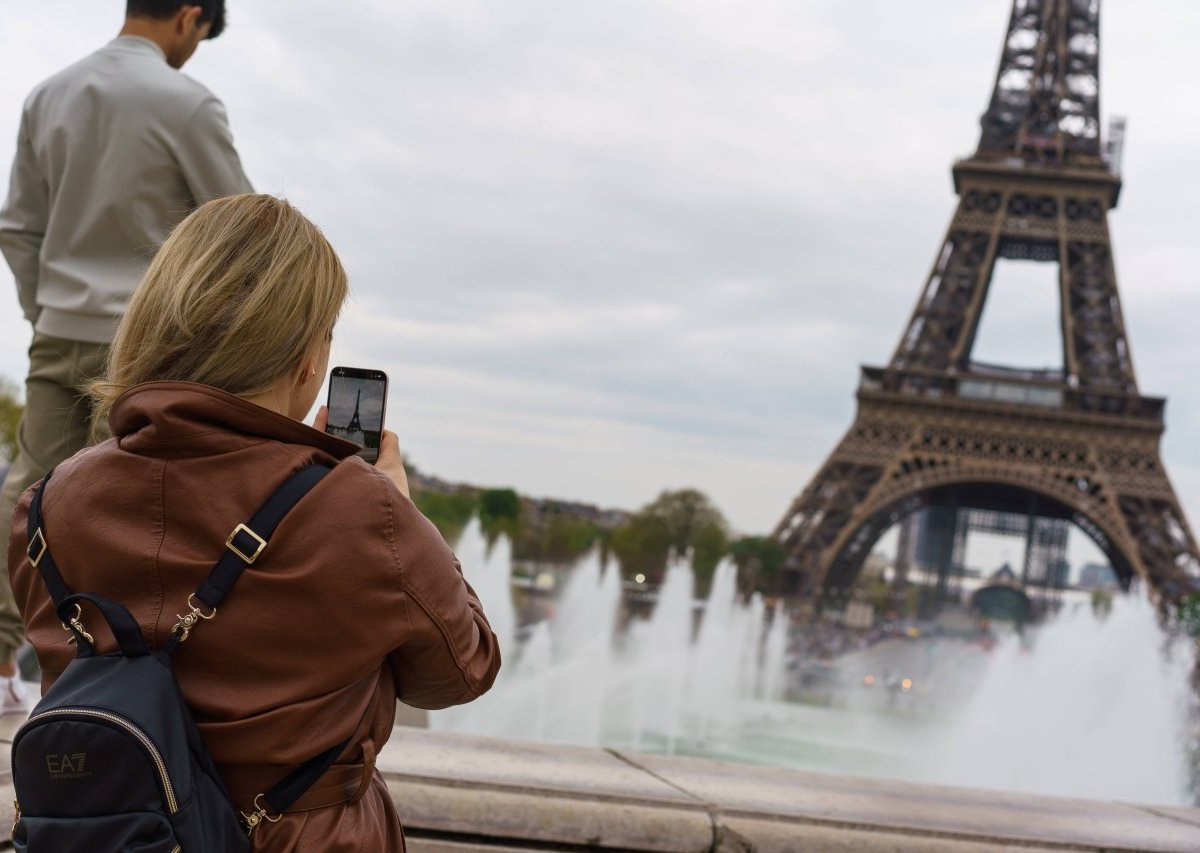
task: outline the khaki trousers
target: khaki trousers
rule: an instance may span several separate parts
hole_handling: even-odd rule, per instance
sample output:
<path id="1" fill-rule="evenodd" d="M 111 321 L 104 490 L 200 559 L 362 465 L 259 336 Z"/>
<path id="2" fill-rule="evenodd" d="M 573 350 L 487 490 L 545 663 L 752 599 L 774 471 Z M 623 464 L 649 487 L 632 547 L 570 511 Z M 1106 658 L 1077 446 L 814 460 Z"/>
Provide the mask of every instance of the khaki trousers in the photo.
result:
<path id="1" fill-rule="evenodd" d="M 18 453 L 0 490 L 0 538 L 7 554 L 13 514 L 21 493 L 44 476 L 46 472 L 88 445 L 91 437 L 92 407 L 86 392 L 87 384 L 103 373 L 108 345 L 64 340 L 35 332 L 29 352 L 30 368 L 26 383 L 26 401 L 18 432 Z M 24 640 L 23 622 L 14 600 L 6 568 L 0 575 L 0 663 L 11 663 Z"/>

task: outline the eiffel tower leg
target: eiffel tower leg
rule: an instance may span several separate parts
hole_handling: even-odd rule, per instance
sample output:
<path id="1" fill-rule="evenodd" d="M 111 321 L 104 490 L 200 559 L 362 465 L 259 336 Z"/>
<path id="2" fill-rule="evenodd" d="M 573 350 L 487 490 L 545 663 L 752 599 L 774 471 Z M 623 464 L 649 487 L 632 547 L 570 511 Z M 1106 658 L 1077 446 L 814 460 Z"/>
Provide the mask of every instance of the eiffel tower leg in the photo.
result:
<path id="1" fill-rule="evenodd" d="M 792 580 L 787 586 L 789 591 L 805 598 L 820 593 L 825 573 L 823 567 L 829 550 L 854 520 L 858 501 L 870 494 L 883 472 L 880 467 L 845 458 L 839 459 L 836 453 L 825 465 L 803 494 L 794 502 L 784 522 L 777 531 L 777 536 L 792 550 L 787 572 Z"/>
<path id="2" fill-rule="evenodd" d="M 952 495 L 947 504 L 932 507 L 928 510 L 929 518 L 928 528 L 930 536 L 936 579 L 929 604 L 929 615 L 935 615 L 949 599 L 953 576 L 956 546 L 959 533 L 958 507 Z"/>
<path id="3" fill-rule="evenodd" d="M 1030 493 L 1026 518 L 1025 541 L 1025 550 L 1021 581 L 1022 587 L 1029 587 L 1030 573 L 1035 554 L 1034 541 L 1038 518 L 1036 512 L 1036 494 Z"/>
<path id="4" fill-rule="evenodd" d="M 907 443 L 910 434 L 905 427 L 881 422 L 863 422 L 859 420 L 851 429 L 802 494 L 796 499 L 774 533 L 790 552 L 787 568 L 789 592 L 803 597 L 814 598 L 823 592 L 833 550 L 851 528 L 862 525 L 861 508 L 869 496 L 877 492 L 885 471 L 897 450 Z M 855 574 L 866 554 L 864 550 L 856 554 Z M 903 514 L 907 514 L 921 506 L 914 501 Z"/>

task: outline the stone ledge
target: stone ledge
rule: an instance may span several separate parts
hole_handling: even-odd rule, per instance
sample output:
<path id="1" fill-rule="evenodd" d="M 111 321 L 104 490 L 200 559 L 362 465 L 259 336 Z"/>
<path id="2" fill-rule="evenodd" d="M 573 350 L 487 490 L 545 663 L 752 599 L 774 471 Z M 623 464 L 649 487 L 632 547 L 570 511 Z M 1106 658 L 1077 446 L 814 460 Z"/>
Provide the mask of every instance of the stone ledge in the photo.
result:
<path id="1" fill-rule="evenodd" d="M 400 727 L 378 761 L 409 835 L 439 838 L 461 844 L 467 839 L 477 846 L 462 849 L 492 849 L 492 845 L 520 848 L 527 842 L 541 849 L 583 848 L 604 850 L 673 851 L 708 851 L 713 847 L 713 821 L 705 804 L 608 751 L 439 733 Z"/>
<path id="2" fill-rule="evenodd" d="M 689 758 L 548 745 L 398 728 L 380 763 L 417 851 L 588 849 L 646 851 L 933 851 L 1110 851 L 1192 853 L 1200 849 L 1200 810 L 1135 805 L 837 776 Z"/>
<path id="3" fill-rule="evenodd" d="M 822 851 L 837 853 L 982 853 L 986 851 L 1125 851 L 1143 853 L 1194 853 L 1200 849 L 1200 810 L 1016 794 L 810 773 L 697 759 L 502 740 L 398 727 L 378 763 L 403 820 L 413 853 L 534 853 L 538 851 L 658 851 L 662 853 Z M 11 775 L 0 771 L 0 837 L 6 841 L 13 816 Z M 0 741 L 6 741 L 14 726 L 2 725 Z"/>

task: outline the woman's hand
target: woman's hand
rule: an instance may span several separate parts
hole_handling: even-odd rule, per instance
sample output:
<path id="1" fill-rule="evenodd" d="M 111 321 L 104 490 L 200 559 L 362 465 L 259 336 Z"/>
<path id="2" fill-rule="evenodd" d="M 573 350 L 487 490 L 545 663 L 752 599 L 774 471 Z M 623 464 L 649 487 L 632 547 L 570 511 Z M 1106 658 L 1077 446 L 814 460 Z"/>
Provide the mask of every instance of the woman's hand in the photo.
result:
<path id="1" fill-rule="evenodd" d="M 375 467 L 389 477 L 405 497 L 410 497 L 410 490 L 397 435 L 393 432 L 384 429 L 381 436 L 381 444 L 377 461 Z M 318 410 L 312 425 L 314 429 L 324 432 L 328 421 L 328 406 L 322 405 Z"/>
<path id="2" fill-rule="evenodd" d="M 382 433 L 378 459 L 375 466 L 379 470 L 386 474 L 395 484 L 401 493 L 406 497 L 410 497 L 409 486 L 397 435 L 393 432 L 384 429 Z"/>

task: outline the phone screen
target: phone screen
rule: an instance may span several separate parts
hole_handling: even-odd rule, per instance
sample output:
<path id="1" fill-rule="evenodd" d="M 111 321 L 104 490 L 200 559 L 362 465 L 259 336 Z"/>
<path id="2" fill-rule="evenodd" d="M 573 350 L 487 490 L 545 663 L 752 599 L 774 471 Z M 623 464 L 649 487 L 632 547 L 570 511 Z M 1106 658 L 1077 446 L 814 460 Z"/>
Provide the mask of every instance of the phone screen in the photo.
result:
<path id="1" fill-rule="evenodd" d="M 327 433 L 354 442 L 364 449 L 357 454 L 373 464 L 377 461 L 384 421 L 384 415 L 387 392 L 387 376 L 382 371 L 347 367 L 335 367 L 330 374 L 329 384 Z"/>

